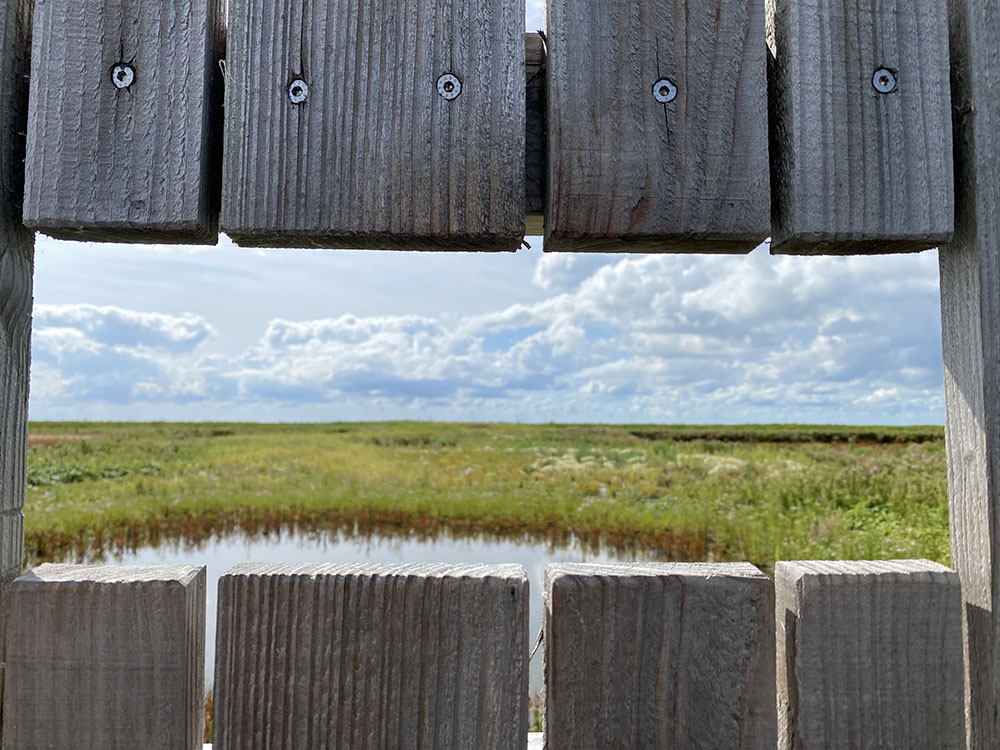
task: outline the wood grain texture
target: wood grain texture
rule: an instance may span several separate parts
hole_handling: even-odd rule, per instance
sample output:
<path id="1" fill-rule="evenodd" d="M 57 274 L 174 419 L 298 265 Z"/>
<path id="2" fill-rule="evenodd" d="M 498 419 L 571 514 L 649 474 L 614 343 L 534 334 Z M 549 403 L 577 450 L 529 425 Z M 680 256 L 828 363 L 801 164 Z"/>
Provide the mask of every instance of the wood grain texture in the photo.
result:
<path id="1" fill-rule="evenodd" d="M 224 56 L 223 0 L 36 0 L 23 220 L 27 226 L 60 238 L 103 241 L 216 243 L 218 230 L 222 76 L 218 61 Z M 119 90 L 112 82 L 112 68 L 122 61 L 132 64 L 136 77 L 130 87 Z"/>
<path id="2" fill-rule="evenodd" d="M 938 0 L 767 0 L 773 209 L 772 252 L 786 254 L 867 254 L 920 251 L 951 240 L 954 229 L 954 202 L 948 65 L 947 4 Z M 873 85 L 874 73 L 883 68 L 895 73 L 897 90 L 883 95 Z"/>
<path id="3" fill-rule="evenodd" d="M 770 221 L 763 0 L 637 0 L 628 4 L 598 0 L 546 0 L 549 189 L 545 249 L 549 251 L 749 252 L 768 236 Z M 679 92 L 673 102 L 661 103 L 653 97 L 654 83 L 663 77 L 675 83 Z"/>
<path id="4" fill-rule="evenodd" d="M 11 587 L 3 708 L 2 747 L 6 750 L 42 748 L 78 748 L 82 750 L 193 750 L 201 748 L 204 717 L 205 568 L 192 566 L 81 566 L 45 564 L 18 578 Z"/>
<path id="5" fill-rule="evenodd" d="M 526 33 L 525 38 L 526 111 L 525 177 L 526 187 L 526 235 L 542 235 L 544 231 L 545 190 L 547 173 L 546 94 L 546 54 L 544 42 L 541 33 Z"/>
<path id="6" fill-rule="evenodd" d="M 216 652 L 214 750 L 299 750 L 415 750 L 419 748 L 485 750 L 524 750 L 527 739 L 527 579 L 521 566 L 477 566 L 358 564 L 241 564 L 220 578 Z"/>
<path id="7" fill-rule="evenodd" d="M 32 0 L 0 0 L 0 162 L 0 649 L 5 641 L 6 595 L 10 584 L 20 573 L 23 548 L 23 508 L 25 496 L 32 296 L 34 235 L 21 225 L 25 133 L 28 108 L 28 77 L 30 52 Z"/>
<path id="8" fill-rule="evenodd" d="M 524 234 L 525 172 L 524 3 L 500 0 L 343 0 L 286 5 L 268 0 L 230 0 L 222 229 L 240 244 L 250 246 L 351 247 L 394 249 L 516 250 Z M 461 81 L 461 94 L 450 102 L 437 93 L 438 78 L 449 72 Z M 290 84 L 298 78 L 308 85 L 307 99 L 297 105 L 290 100 Z"/>
<path id="9" fill-rule="evenodd" d="M 545 652 L 546 718 L 546 750 L 687 749 L 773 750 L 776 740 L 774 606 L 773 584 L 751 564 L 678 564 L 610 565 L 562 564 L 546 568 Z"/>
<path id="10" fill-rule="evenodd" d="M 997 335 L 1000 318 L 1000 69 L 1000 18 L 993 3 L 982 0 L 951 0 L 949 5 L 952 64 L 951 76 L 955 143 L 955 174 L 958 211 L 954 243 L 939 250 L 944 369 L 947 412 L 946 421 L 952 562 L 962 581 L 967 675 L 968 748 L 982 750 L 1000 747 L 1000 534 L 1000 340 Z"/>
<path id="11" fill-rule="evenodd" d="M 777 605 L 777 677 L 780 750 L 958 750 L 965 747 L 962 697 L 961 592 L 957 574 L 938 564 L 926 561 L 834 562 L 777 562 L 775 569 Z"/>

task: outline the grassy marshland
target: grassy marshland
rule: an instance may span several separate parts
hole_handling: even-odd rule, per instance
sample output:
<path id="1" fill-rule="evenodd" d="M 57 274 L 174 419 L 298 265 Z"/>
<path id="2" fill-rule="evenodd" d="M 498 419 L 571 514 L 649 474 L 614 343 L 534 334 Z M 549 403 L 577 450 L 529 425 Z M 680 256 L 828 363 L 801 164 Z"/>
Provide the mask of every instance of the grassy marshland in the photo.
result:
<path id="1" fill-rule="evenodd" d="M 131 547 L 181 535 L 199 539 L 225 529 L 264 530 L 294 523 L 301 528 L 349 527 L 372 532 L 483 533 L 557 539 L 573 535 L 613 545 L 654 547 L 673 559 L 745 559 L 768 568 L 776 559 L 924 557 L 949 562 L 944 444 L 942 428 L 871 428 L 788 426 L 692 427 L 407 423 L 347 423 L 323 425 L 32 423 L 26 514 L 26 556 L 29 562 L 64 557 L 70 551 Z"/>

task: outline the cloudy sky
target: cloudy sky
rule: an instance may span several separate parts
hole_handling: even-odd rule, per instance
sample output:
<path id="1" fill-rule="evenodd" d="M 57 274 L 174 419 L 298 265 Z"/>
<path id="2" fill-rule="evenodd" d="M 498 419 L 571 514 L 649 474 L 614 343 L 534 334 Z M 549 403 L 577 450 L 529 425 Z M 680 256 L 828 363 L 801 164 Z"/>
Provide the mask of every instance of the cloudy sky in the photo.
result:
<path id="1" fill-rule="evenodd" d="M 216 248 L 82 244 L 38 237 L 31 418 L 293 421 L 379 419 L 501 420 L 505 421 L 942 423 L 944 414 L 936 253 L 876 258 L 792 258 L 771 256 L 765 246 L 744 257 L 683 256 L 545 255 L 540 238 L 528 238 L 533 249 L 495 255 L 237 249 L 226 237 Z M 527 28 L 541 27 L 539 3 L 529 2 Z"/>

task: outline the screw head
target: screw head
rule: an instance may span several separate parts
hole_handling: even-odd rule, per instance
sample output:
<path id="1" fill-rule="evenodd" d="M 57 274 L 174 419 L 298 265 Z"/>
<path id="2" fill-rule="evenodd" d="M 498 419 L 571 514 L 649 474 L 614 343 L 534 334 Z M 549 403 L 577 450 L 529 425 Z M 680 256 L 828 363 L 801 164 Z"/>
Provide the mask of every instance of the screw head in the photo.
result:
<path id="1" fill-rule="evenodd" d="M 135 70 L 133 66 L 127 63 L 122 62 L 113 67 L 111 73 L 111 79 L 113 84 L 119 89 L 125 89 L 132 85 L 135 79 Z"/>
<path id="2" fill-rule="evenodd" d="M 437 90 L 440 96 L 449 101 L 456 99 L 461 94 L 462 88 L 462 82 L 455 76 L 451 74 L 444 74 L 437 80 Z"/>
<path id="3" fill-rule="evenodd" d="M 888 94 L 893 92 L 897 89 L 898 83 L 894 72 L 886 68 L 879 68 L 874 72 L 872 82 L 874 88 L 881 94 Z"/>
<path id="4" fill-rule="evenodd" d="M 292 104 L 301 104 L 307 99 L 309 90 L 308 85 L 303 79 L 294 79 L 289 85 L 288 92 L 289 98 Z"/>
<path id="5" fill-rule="evenodd" d="M 676 98 L 678 91 L 677 86 L 672 82 L 666 78 L 662 78 L 654 83 L 652 89 L 653 95 L 656 100 L 661 103 L 668 103 L 672 101 Z"/>

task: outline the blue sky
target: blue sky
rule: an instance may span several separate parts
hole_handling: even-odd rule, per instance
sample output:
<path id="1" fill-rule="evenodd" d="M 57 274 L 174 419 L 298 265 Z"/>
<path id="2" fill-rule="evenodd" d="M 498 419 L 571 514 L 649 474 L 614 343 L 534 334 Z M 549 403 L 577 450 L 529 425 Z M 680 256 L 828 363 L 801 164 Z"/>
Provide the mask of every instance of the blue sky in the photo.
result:
<path id="1" fill-rule="evenodd" d="M 292 421 L 379 419 L 501 420 L 508 421 L 942 423 L 944 410 L 936 252 L 892 257 L 818 258 L 773 257 L 763 246 L 747 256 L 609 255 L 545 255 L 540 238 L 528 238 L 532 248 L 515 254 L 415 253 L 239 249 L 224 237 L 216 248 L 65 243 L 40 236 L 37 244 L 31 418 Z M 527 28 L 541 27 L 540 3 L 528 1 Z"/>

